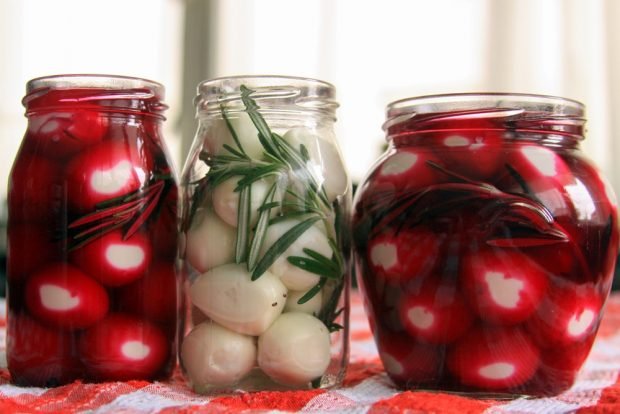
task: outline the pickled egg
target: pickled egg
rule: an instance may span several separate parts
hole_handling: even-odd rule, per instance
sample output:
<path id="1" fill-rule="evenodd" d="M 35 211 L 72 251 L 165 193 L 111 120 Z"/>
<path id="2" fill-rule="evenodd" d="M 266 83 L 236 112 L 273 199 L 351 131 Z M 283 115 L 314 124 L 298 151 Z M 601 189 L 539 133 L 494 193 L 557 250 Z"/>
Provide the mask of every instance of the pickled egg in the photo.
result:
<path id="1" fill-rule="evenodd" d="M 253 282 L 245 264 L 227 264 L 215 268 L 199 276 L 190 288 L 190 295 L 193 304 L 212 320 L 236 332 L 251 335 L 261 335 L 282 312 L 286 301 L 287 289 L 277 276 L 268 271 Z"/>
<path id="2" fill-rule="evenodd" d="M 250 157 L 254 159 L 258 159 L 262 158 L 263 152 L 263 148 L 258 138 L 258 131 L 249 116 L 246 112 L 234 112 L 227 115 L 230 125 L 233 129 L 241 145 L 244 152 Z M 214 119 L 208 124 L 206 134 L 208 138 L 206 141 L 207 149 L 210 153 L 217 155 L 224 154 L 230 155 L 223 146 L 226 144 L 239 151 L 239 149 L 224 118 L 221 119 Z"/>
<path id="3" fill-rule="evenodd" d="M 256 345 L 253 337 L 235 332 L 215 323 L 207 321 L 198 325 L 185 337 L 181 346 L 181 361 L 195 390 L 202 390 L 210 386 L 222 386 L 235 384 L 251 371 L 256 361 Z"/>
<path id="4" fill-rule="evenodd" d="M 217 185 L 212 193 L 213 207 L 218 216 L 226 223 L 231 226 L 237 227 L 237 222 L 238 216 L 240 192 L 235 191 L 238 182 L 241 177 L 233 177 Z M 267 179 L 260 179 L 251 184 L 251 201 L 250 226 L 255 225 L 258 219 L 258 209 L 265 199 L 271 185 Z"/>
<path id="5" fill-rule="evenodd" d="M 329 258 L 333 255 L 327 236 L 315 225 L 308 229 L 297 238 L 289 248 L 278 257 L 269 269 L 272 273 L 280 277 L 285 286 L 291 290 L 306 291 L 318 283 L 319 276 L 295 266 L 287 261 L 288 256 L 306 256 L 302 249 L 309 248 Z M 261 256 L 290 229 L 300 222 L 297 220 L 289 219 L 270 225 L 267 230 L 262 250 Z"/>
<path id="6" fill-rule="evenodd" d="M 188 261 L 198 272 L 203 273 L 212 268 L 234 261 L 236 237 L 236 229 L 223 221 L 215 214 L 210 211 L 199 211 L 196 216 L 201 218 L 187 233 L 186 258 Z"/>
<path id="7" fill-rule="evenodd" d="M 330 201 L 335 200 L 337 196 L 345 193 L 348 186 L 348 181 L 347 176 L 342 159 L 337 147 L 326 139 L 321 137 L 318 131 L 305 127 L 300 126 L 292 128 L 285 133 L 283 138 L 294 146 L 298 150 L 302 144 L 307 148 L 310 158 L 309 164 L 322 185 Z"/>
<path id="8" fill-rule="evenodd" d="M 307 292 L 303 291 L 289 291 L 287 297 L 284 309 L 284 312 L 299 312 L 306 313 L 312 315 L 317 315 L 321 309 L 322 303 L 322 296 L 320 293 L 315 295 L 309 300 L 302 304 L 297 303 Z"/>
<path id="9" fill-rule="evenodd" d="M 268 330 L 259 337 L 258 344 L 258 363 L 260 368 L 271 378 L 280 384 L 292 386 L 300 386 L 320 377 L 324 374 L 330 362 L 330 341 L 329 332 L 325 325 L 318 319 L 305 313 L 294 312 L 285 313 L 278 317 Z"/>

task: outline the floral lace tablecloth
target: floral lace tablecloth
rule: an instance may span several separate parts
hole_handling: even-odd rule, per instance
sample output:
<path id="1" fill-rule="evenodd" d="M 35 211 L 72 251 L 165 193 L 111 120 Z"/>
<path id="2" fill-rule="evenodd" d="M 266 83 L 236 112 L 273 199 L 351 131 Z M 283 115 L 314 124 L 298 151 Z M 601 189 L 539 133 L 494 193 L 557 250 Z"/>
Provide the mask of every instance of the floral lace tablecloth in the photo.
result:
<path id="1" fill-rule="evenodd" d="M 23 413 L 46 412 L 70 413 L 75 412 L 102 413 L 220 413 L 259 412 L 282 412 L 297 411 L 315 413 L 460 413 L 556 413 L 565 412 L 594 413 L 620 413 L 620 383 L 617 376 L 620 371 L 620 293 L 611 295 L 596 342 L 578 381 L 572 389 L 554 398 L 524 399 L 505 401 L 472 399 L 448 394 L 397 390 L 386 375 L 377 354 L 359 296 L 355 293 L 352 299 L 351 342 L 351 356 L 350 365 L 343 387 L 331 390 L 241 393 L 233 395 L 205 397 L 197 395 L 190 391 L 178 375 L 166 382 L 133 381 L 96 384 L 75 383 L 52 389 L 16 387 L 10 384 L 5 362 L 0 371 L 0 413 Z M 4 344 L 5 325 L 3 316 L 0 320 L 0 343 Z M 4 345 L 1 346 L 1 361 L 5 360 Z"/>

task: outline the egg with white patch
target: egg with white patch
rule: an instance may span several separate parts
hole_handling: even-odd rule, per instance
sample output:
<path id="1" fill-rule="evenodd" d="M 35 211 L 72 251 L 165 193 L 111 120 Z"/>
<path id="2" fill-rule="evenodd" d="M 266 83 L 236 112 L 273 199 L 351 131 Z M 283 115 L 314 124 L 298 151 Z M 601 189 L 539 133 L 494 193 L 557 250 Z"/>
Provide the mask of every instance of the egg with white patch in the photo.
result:
<path id="1" fill-rule="evenodd" d="M 136 233 L 129 238 L 125 238 L 122 231 L 116 230 L 103 235 L 72 251 L 69 255 L 71 261 L 85 272 L 105 285 L 114 287 L 124 285 L 143 277 L 152 260 L 152 248 L 148 237 L 140 233 Z"/>
<path id="2" fill-rule="evenodd" d="M 109 299 L 106 290 L 96 281 L 88 276 L 79 269 L 69 264 L 61 263 L 54 263 L 42 267 L 29 278 L 26 287 L 26 304 L 31 314 L 41 321 L 59 328 L 69 330 L 85 328 L 91 326 L 105 317 L 109 308 Z"/>
<path id="3" fill-rule="evenodd" d="M 267 271 L 253 282 L 245 264 L 227 264 L 212 269 L 198 277 L 191 286 L 190 295 L 193 305 L 199 308 L 207 317 L 231 330 L 248 335 L 261 335 L 283 311 L 287 295 L 287 289 L 277 276 Z"/>
<path id="4" fill-rule="evenodd" d="M 111 314 L 96 325 L 84 332 L 79 340 L 78 349 L 88 375 L 98 380 L 119 381 L 134 379 L 149 379 L 165 369 L 170 356 L 170 347 L 169 342 L 163 332 L 155 325 L 143 320 L 123 314 Z"/>
<path id="5" fill-rule="evenodd" d="M 200 391 L 211 387 L 233 385 L 245 377 L 252 369 L 256 362 L 256 343 L 253 337 L 235 332 L 215 323 L 207 321 L 195 326 L 189 334 L 183 339 L 180 356 L 182 365 L 185 370 L 194 389 Z"/>
<path id="6" fill-rule="evenodd" d="M 258 365 L 268 376 L 278 383 L 289 386 L 303 386 L 325 374 L 330 362 L 330 338 L 328 328 L 318 319 L 305 313 L 294 312 L 282 314 L 258 340 Z"/>

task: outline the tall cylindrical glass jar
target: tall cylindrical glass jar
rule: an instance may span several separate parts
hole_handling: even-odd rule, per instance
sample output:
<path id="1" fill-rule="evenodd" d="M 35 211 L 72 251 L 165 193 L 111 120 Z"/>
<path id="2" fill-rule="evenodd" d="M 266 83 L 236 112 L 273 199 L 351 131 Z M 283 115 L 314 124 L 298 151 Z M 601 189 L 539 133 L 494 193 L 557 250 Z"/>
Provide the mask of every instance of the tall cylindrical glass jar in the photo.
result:
<path id="1" fill-rule="evenodd" d="M 425 388 L 469 392 L 545 395 L 560 393 L 571 386 L 592 345 L 611 284 L 618 247 L 617 201 L 609 185 L 578 148 L 584 132 L 584 107 L 578 102 L 556 97 L 510 94 L 458 94 L 407 99 L 389 104 L 385 127 L 389 148 L 368 174 L 356 197 L 353 216 L 355 265 L 382 361 L 390 377 L 402 388 Z"/>
<path id="2" fill-rule="evenodd" d="M 350 206 L 351 187 L 343 165 L 334 133 L 336 101 L 334 87 L 322 81 L 289 77 L 254 76 L 218 78 L 200 83 L 196 100 L 199 127 L 182 176 L 182 225 L 183 241 L 180 256 L 183 260 L 187 304 L 186 327 L 180 339 L 180 364 L 193 389 L 201 393 L 235 389 L 245 390 L 328 387 L 341 383 L 346 363 L 348 334 L 348 210 Z"/>
<path id="3" fill-rule="evenodd" d="M 176 224 L 177 187 L 161 131 L 165 107 L 163 86 L 149 80 L 116 76 L 84 75 L 60 75 L 30 80 L 24 100 L 28 127 L 10 174 L 8 197 L 8 305 L 7 358 L 12 382 L 32 386 L 52 386 L 78 379 L 90 381 L 163 378 L 169 376 L 176 360 L 177 286 L 175 263 L 177 233 Z"/>

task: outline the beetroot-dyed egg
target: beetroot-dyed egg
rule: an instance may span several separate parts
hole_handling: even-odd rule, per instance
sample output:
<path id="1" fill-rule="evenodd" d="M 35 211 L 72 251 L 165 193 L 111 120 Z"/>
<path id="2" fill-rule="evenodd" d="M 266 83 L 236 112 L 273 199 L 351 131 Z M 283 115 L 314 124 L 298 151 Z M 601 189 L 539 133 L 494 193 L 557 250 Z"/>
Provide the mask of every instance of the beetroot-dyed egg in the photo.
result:
<path id="1" fill-rule="evenodd" d="M 431 343 L 439 344 L 452 342 L 465 333 L 473 323 L 474 318 L 459 290 L 457 285 L 451 282 L 440 283 L 439 281 L 429 280 L 420 286 L 418 290 L 410 293 L 405 293 L 399 309 L 400 320 L 407 332 L 415 338 Z"/>
<path id="2" fill-rule="evenodd" d="M 532 336 L 540 346 L 545 347 L 564 346 L 583 341 L 595 333 L 600 321 L 603 301 L 592 285 L 588 284 L 582 285 L 569 284 L 564 286 L 554 286 L 536 311 L 532 318 L 528 321 L 527 327 Z"/>
<path id="3" fill-rule="evenodd" d="M 30 117 L 28 129 L 29 136 L 50 154 L 55 157 L 62 158 L 73 155 L 90 145 L 100 142 L 106 133 L 108 125 L 108 118 L 96 111 L 83 109 L 70 112 L 54 112 Z"/>
<path id="4" fill-rule="evenodd" d="M 434 134 L 435 149 L 448 170 L 455 172 L 471 179 L 488 179 L 494 175 L 503 163 L 503 139 L 500 132 L 495 131 L 473 130 L 464 130 L 457 132 L 443 132 Z"/>
<path id="5" fill-rule="evenodd" d="M 124 240 L 122 231 L 116 230 L 108 233 L 71 252 L 70 257 L 71 261 L 85 272 L 107 286 L 119 286 L 124 285 L 142 277 L 145 273 L 152 260 L 152 249 L 148 238 L 139 232 Z"/>
<path id="6" fill-rule="evenodd" d="M 447 356 L 447 366 L 449 370 L 462 384 L 489 390 L 504 390 L 519 386 L 531 378 L 538 368 L 540 357 L 540 352 L 533 342 L 523 330 L 517 327 L 513 328 L 506 328 L 482 326 L 472 330 L 449 349 Z"/>
<path id="7" fill-rule="evenodd" d="M 109 299 L 106 290 L 97 282 L 72 265 L 61 263 L 55 263 L 40 269 L 29 278 L 26 287 L 26 304 L 33 316 L 44 322 L 63 329 L 79 329 L 88 327 L 103 319 L 109 309 Z"/>
<path id="8" fill-rule="evenodd" d="M 386 158 L 372 177 L 372 185 L 377 189 L 395 189 L 399 190 L 404 189 L 419 188 L 438 183 L 445 182 L 449 177 L 434 167 L 434 164 L 442 165 L 442 163 L 432 152 L 418 149 L 402 149 Z"/>
<path id="9" fill-rule="evenodd" d="M 570 200 L 566 187 L 575 184 L 575 178 L 565 161 L 551 149 L 535 144 L 524 144 L 516 146 L 506 157 L 504 164 L 512 170 L 505 172 L 498 184 L 499 188 L 508 192 L 527 193 L 542 203 L 556 217 L 572 217 L 574 207 Z"/>
<path id="10" fill-rule="evenodd" d="M 67 383 L 79 377 L 83 373 L 79 358 L 73 351 L 73 338 L 70 334 L 50 328 L 25 315 L 17 314 L 11 316 L 8 320 L 7 345 L 7 358 L 8 368 L 11 374 L 11 381 L 19 385 L 47 387 Z"/>
<path id="11" fill-rule="evenodd" d="M 138 314 L 155 321 L 166 322 L 174 321 L 177 316 L 177 293 L 178 289 L 174 264 L 170 262 L 155 262 L 147 271 L 143 277 L 121 288 L 119 292 L 119 308 L 120 310 Z"/>
<path id="12" fill-rule="evenodd" d="M 107 318 L 86 331 L 80 338 L 78 346 L 79 352 L 88 374 L 94 378 L 100 380 L 121 381 L 133 379 L 150 379 L 163 369 L 170 355 L 170 345 L 161 330 L 149 322 L 123 314 L 110 314 Z"/>
<path id="13" fill-rule="evenodd" d="M 417 342 L 406 335 L 390 335 L 384 334 L 379 340 L 379 355 L 386 371 L 391 378 L 399 385 L 408 388 L 412 387 L 418 384 L 429 384 L 439 379 L 441 372 L 442 355 L 439 348 L 434 346 Z"/>
<path id="14" fill-rule="evenodd" d="M 547 275 L 544 270 L 528 257 L 516 249 L 508 248 L 491 248 L 472 252 L 463 258 L 460 271 L 461 285 L 466 294 L 470 304 L 482 319 L 491 322 L 510 325 L 524 321 L 532 315 L 543 298 L 547 288 Z"/>
<path id="15" fill-rule="evenodd" d="M 83 213 L 92 211 L 99 203 L 129 194 L 139 189 L 146 182 L 148 169 L 147 162 L 136 148 L 122 141 L 102 141 L 101 143 L 89 148 L 72 159 L 66 170 L 66 175 L 69 207 L 74 211 Z"/>
<path id="16" fill-rule="evenodd" d="M 412 229 L 404 229 L 396 234 L 389 230 L 372 239 L 369 244 L 367 256 L 372 269 L 378 276 L 394 283 L 402 282 L 425 275 L 432 271 L 438 261 L 441 244 L 441 239 L 426 226 L 419 226 Z"/>

